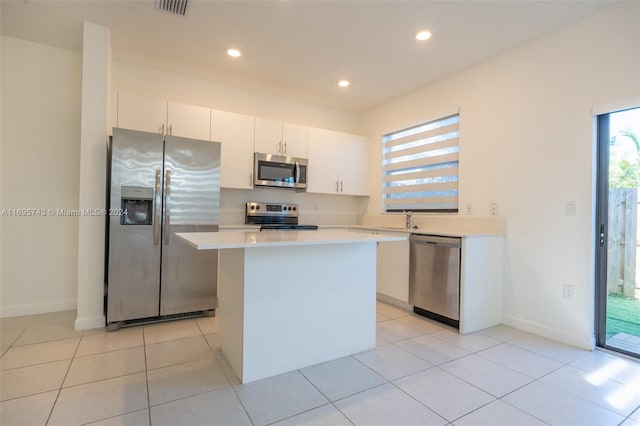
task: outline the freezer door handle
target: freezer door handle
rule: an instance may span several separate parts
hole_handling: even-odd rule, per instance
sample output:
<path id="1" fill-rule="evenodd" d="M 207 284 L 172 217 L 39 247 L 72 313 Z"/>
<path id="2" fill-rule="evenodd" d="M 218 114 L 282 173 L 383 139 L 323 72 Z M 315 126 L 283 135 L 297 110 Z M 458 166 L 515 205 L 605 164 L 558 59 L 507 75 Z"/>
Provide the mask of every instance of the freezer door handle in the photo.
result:
<path id="1" fill-rule="evenodd" d="M 154 214 L 153 224 L 154 240 L 154 245 L 158 245 L 160 240 L 160 233 L 161 211 L 161 170 L 156 168 L 155 179 L 155 185 L 154 204 L 153 208 Z"/>
<path id="2" fill-rule="evenodd" d="M 164 220 L 164 233 L 163 240 L 165 245 L 169 245 L 170 225 L 170 214 L 171 180 L 171 172 L 168 168 L 165 173 L 165 184 L 164 207 L 164 211 L 165 215 Z"/>

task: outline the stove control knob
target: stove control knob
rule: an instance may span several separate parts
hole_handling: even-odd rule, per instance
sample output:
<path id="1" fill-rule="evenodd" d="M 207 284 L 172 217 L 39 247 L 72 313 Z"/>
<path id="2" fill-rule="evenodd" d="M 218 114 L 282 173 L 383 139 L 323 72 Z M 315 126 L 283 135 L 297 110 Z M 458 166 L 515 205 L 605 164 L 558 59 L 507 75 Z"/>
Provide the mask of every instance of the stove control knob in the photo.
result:
<path id="1" fill-rule="evenodd" d="M 257 209 L 255 210 L 259 210 L 260 208 L 260 207 L 258 204 L 255 208 Z"/>
<path id="2" fill-rule="evenodd" d="M 255 210 L 256 206 L 255 205 L 251 205 L 250 208 L 251 210 Z"/>
<path id="3" fill-rule="evenodd" d="M 293 211 L 296 211 L 298 209 L 295 207 L 293 207 Z"/>

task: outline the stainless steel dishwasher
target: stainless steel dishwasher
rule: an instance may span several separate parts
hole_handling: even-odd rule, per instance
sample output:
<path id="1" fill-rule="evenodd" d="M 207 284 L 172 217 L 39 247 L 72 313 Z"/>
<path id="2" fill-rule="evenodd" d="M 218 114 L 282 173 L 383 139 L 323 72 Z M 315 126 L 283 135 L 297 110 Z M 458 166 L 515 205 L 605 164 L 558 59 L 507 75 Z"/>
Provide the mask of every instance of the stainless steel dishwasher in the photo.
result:
<path id="1" fill-rule="evenodd" d="M 455 327 L 459 328 L 460 277 L 461 239 L 454 237 L 445 237 L 428 235 L 410 234 L 410 260 L 409 303 L 414 306 L 414 312 L 431 318 Z"/>

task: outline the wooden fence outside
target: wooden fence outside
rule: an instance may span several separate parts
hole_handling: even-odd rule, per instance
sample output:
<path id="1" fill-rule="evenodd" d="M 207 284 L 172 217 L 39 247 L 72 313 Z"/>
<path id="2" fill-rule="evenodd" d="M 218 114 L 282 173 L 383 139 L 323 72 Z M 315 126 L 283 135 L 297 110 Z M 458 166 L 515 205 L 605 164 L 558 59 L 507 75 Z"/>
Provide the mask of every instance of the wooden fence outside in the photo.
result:
<path id="1" fill-rule="evenodd" d="M 635 297 L 636 279 L 636 267 L 638 196 L 638 189 L 609 189 L 609 196 L 608 228 L 607 287 L 609 294 L 618 294 L 633 298 Z"/>

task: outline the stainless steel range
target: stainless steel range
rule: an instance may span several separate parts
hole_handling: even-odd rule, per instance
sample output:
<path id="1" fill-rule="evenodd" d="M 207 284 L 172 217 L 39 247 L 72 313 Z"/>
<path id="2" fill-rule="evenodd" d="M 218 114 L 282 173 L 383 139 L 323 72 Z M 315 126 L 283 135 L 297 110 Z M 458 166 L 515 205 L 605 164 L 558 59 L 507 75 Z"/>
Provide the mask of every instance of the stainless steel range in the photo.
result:
<path id="1" fill-rule="evenodd" d="M 298 224 L 298 215 L 299 211 L 298 204 L 249 202 L 246 205 L 245 224 L 257 224 L 261 225 L 260 230 L 318 230 L 318 225 L 302 225 Z"/>

